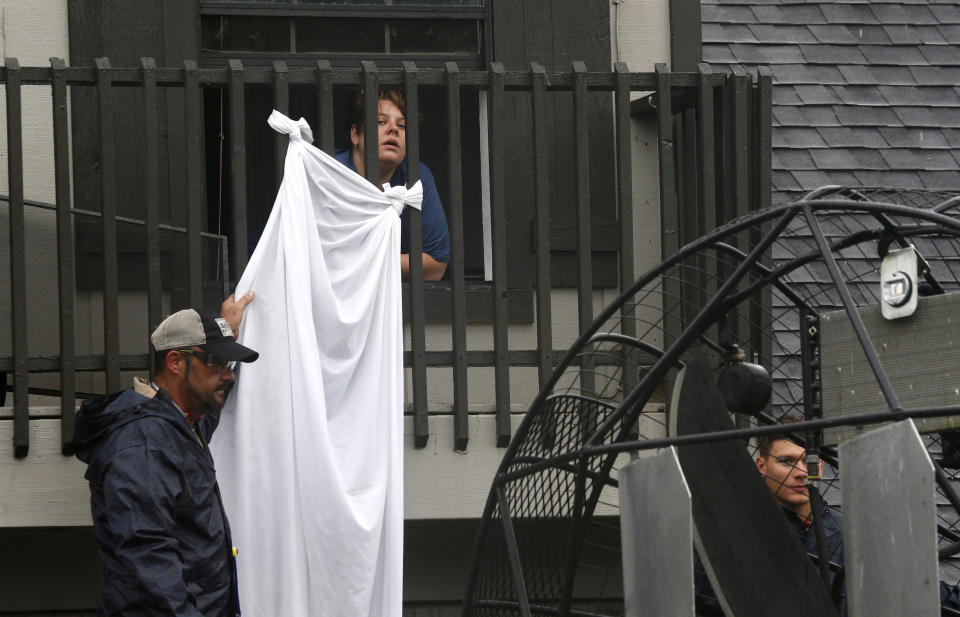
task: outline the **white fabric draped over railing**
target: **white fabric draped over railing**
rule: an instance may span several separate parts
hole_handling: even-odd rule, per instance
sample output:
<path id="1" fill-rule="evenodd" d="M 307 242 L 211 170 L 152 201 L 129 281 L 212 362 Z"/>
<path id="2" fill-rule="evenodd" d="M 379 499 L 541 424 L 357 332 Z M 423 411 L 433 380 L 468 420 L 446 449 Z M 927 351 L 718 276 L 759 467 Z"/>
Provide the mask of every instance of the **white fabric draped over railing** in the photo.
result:
<path id="1" fill-rule="evenodd" d="M 243 365 L 211 445 L 238 555 L 241 608 L 249 616 L 320 617 L 400 617 L 402 597 L 403 470 L 403 377 L 399 215 L 405 206 L 420 207 L 422 187 L 387 187 L 384 193 L 311 144 L 312 134 L 305 120 L 295 122 L 275 110 L 267 122 L 277 131 L 290 135 L 283 180 L 269 220 L 236 290 L 237 297 L 253 289 L 257 298 L 247 307 L 241 330 L 241 342 L 261 353 L 257 362 Z"/>

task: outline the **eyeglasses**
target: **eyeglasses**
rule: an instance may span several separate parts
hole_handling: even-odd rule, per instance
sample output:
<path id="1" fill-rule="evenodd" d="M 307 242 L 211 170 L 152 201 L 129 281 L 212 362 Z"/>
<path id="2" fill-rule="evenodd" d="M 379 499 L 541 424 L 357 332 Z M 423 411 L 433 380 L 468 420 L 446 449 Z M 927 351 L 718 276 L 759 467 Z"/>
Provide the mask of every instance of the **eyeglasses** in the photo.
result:
<path id="1" fill-rule="evenodd" d="M 206 366 L 214 370 L 221 372 L 228 370 L 234 370 L 236 362 L 224 360 L 208 352 L 204 352 L 190 349 L 179 349 L 177 351 L 195 356 L 198 359 Z"/>

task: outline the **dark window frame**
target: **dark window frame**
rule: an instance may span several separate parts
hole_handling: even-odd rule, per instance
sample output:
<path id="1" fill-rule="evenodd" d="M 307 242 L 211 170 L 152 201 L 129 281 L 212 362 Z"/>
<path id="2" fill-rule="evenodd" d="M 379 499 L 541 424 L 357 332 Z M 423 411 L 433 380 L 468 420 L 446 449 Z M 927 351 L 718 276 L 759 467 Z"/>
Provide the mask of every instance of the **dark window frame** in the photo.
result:
<path id="1" fill-rule="evenodd" d="M 412 61 L 422 68 L 439 68 L 449 61 L 455 61 L 462 69 L 485 68 L 492 59 L 492 1 L 486 0 L 483 7 L 376 5 L 351 5 L 345 6 L 306 4 L 277 4 L 225 2 L 200 2 L 200 17 L 211 15 L 228 15 L 278 17 L 327 17 L 385 19 L 461 19 L 467 21 L 479 21 L 482 30 L 480 55 L 435 54 L 425 55 L 402 54 L 288 53 L 266 52 L 219 52 L 199 51 L 202 66 L 223 66 L 231 59 L 240 59 L 245 66 L 270 66 L 275 60 L 284 60 L 290 67 L 314 66 L 318 59 L 328 60 L 334 67 L 356 68 L 361 60 L 374 60 L 379 67 L 390 68 L 400 66 L 403 61 Z M 426 322 L 450 323 L 450 281 L 446 280 L 424 283 Z M 492 322 L 492 282 L 483 280 L 479 278 L 467 278 L 468 293 L 473 300 L 467 304 L 467 322 Z M 533 322 L 533 292 L 531 287 L 510 288 L 508 321 L 513 322 Z M 404 295 L 409 293 L 409 283 L 404 281 Z M 481 238 L 482 245 L 488 239 Z"/>
<path id="2" fill-rule="evenodd" d="M 387 20 L 423 20 L 427 19 L 473 21 L 478 22 L 481 29 L 479 54 L 399 54 L 395 53 L 261 52 L 234 52 L 200 51 L 201 62 L 207 66 L 225 66 L 229 59 L 240 59 L 248 66 L 268 65 L 275 60 L 283 60 L 291 66 L 310 65 L 322 58 L 330 61 L 332 66 L 356 68 L 361 60 L 372 60 L 385 67 L 400 66 L 403 61 L 412 61 L 424 68 L 442 68 L 447 61 L 456 61 L 462 69 L 483 69 L 493 60 L 492 11 L 492 0 L 484 0 L 484 5 L 479 7 L 459 6 L 436 6 L 372 4 L 368 5 L 331 5 L 291 3 L 223 2 L 201 2 L 198 23 L 206 16 L 249 16 L 302 18 L 363 18 Z"/>

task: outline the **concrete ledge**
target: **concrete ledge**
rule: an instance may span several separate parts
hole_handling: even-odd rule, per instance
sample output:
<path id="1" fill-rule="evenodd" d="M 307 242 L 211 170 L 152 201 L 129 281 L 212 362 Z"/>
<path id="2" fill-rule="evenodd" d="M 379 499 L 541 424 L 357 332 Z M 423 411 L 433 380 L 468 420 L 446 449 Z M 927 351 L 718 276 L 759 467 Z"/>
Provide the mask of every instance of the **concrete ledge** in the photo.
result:
<path id="1" fill-rule="evenodd" d="M 481 516 L 493 477 L 506 449 L 496 447 L 496 417 L 492 414 L 470 414 L 468 452 L 454 452 L 453 415 L 431 415 L 430 420 L 430 437 L 425 448 L 413 449 L 413 417 L 407 416 L 404 423 L 405 455 L 405 519 L 410 520 L 439 519 L 473 519 Z M 25 459 L 14 459 L 12 446 L 13 420 L 0 418 L 0 527 L 67 527 L 91 525 L 88 486 L 83 477 L 86 467 L 75 458 L 60 454 L 60 419 L 35 419 L 30 421 L 30 451 Z M 665 435 L 663 412 L 646 413 L 641 419 L 640 430 L 648 438 Z M 617 492 L 611 489 L 603 497 L 597 514 L 617 514 Z M 513 431 L 521 424 L 523 414 L 511 414 Z M 37 408 L 39 416 L 59 408 Z M 629 455 L 621 455 L 618 466 L 629 461 Z"/>
<path id="2" fill-rule="evenodd" d="M 413 418 L 405 418 L 405 441 L 408 445 L 405 458 L 405 499 L 407 519 L 475 518 L 480 516 L 495 472 L 505 450 L 495 447 L 496 420 L 494 415 L 471 416 L 469 453 L 456 453 L 453 449 L 453 416 L 433 416 L 430 421 L 431 436 L 426 447 L 418 450 L 413 448 Z M 66 527 L 91 525 L 88 484 L 83 477 L 85 466 L 75 458 L 60 454 L 60 421 L 56 419 L 36 419 L 30 421 L 30 451 L 25 459 L 14 459 L 12 447 L 13 421 L 0 419 L 0 445 L 0 466 L 0 527 Z M 514 428 L 519 425 L 522 415 L 512 415 Z"/>
<path id="3" fill-rule="evenodd" d="M 87 483 L 83 478 L 85 467 L 78 459 L 61 455 L 60 420 L 30 420 L 30 447 L 28 456 L 22 460 L 13 457 L 13 420 L 0 420 L 0 482 L 0 527 L 92 526 L 89 508 L 89 492 Z"/>

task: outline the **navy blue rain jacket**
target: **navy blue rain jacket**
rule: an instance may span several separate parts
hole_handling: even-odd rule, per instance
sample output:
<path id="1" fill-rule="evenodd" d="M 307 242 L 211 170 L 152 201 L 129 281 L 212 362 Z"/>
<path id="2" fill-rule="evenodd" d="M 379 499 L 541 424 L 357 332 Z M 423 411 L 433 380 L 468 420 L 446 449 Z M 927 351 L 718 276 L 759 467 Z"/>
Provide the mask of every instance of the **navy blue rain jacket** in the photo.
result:
<path id="1" fill-rule="evenodd" d="M 101 559 L 101 587 L 98 611 L 99 616 L 122 616 L 233 617 L 239 614 L 236 590 L 236 576 L 230 532 L 216 480 L 214 464 L 206 443 L 219 421 L 218 414 L 209 414 L 196 423 L 196 434 L 162 388 L 152 399 L 131 388 L 110 396 L 86 401 L 78 413 L 75 430 L 78 458 L 89 465 L 85 475 L 91 489 L 91 508 Z"/>
<path id="2" fill-rule="evenodd" d="M 823 520 L 825 546 L 831 568 L 831 584 L 843 584 L 843 580 L 836 581 L 838 569 L 844 566 L 843 553 L 842 518 L 840 512 L 824 504 Z M 700 617 L 723 617 L 723 612 L 697 554 L 695 553 L 696 614 Z M 812 525 L 808 525 L 788 509 L 783 508 L 784 514 L 809 555 L 818 556 L 816 536 Z M 939 581 L 939 596 L 941 607 L 941 617 L 951 616 L 960 612 L 960 587 Z M 844 593 L 840 613 L 841 617 L 846 617 L 848 612 Z"/>

